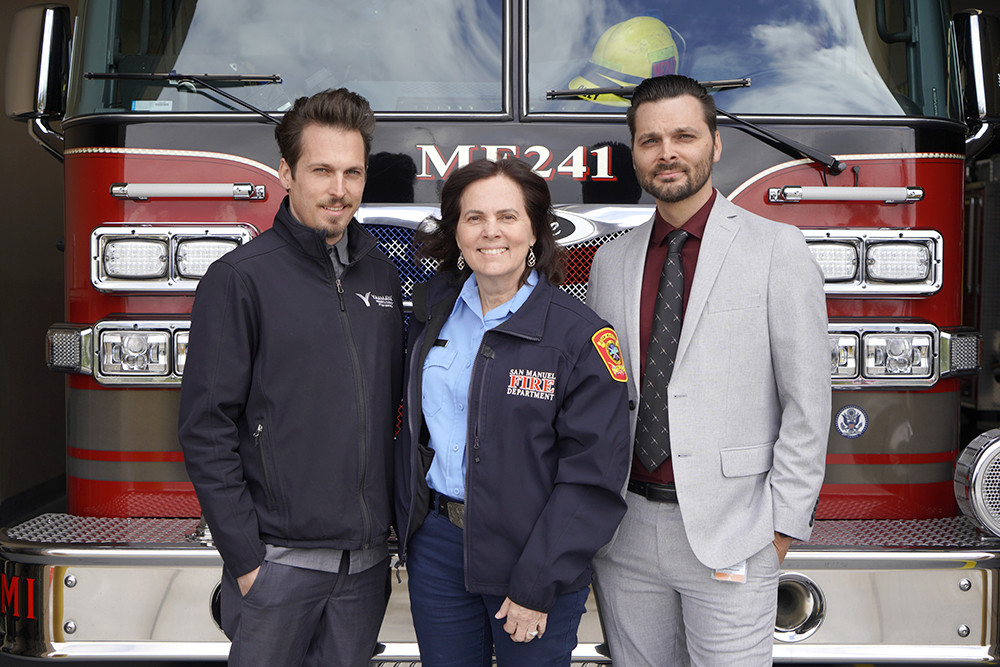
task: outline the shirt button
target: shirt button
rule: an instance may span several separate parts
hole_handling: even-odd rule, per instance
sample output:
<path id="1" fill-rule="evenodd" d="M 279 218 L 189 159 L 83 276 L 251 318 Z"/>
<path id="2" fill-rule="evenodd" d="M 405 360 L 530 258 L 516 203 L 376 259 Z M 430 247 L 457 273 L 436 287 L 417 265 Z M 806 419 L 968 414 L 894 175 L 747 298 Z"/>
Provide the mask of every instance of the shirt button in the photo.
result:
<path id="1" fill-rule="evenodd" d="M 452 491 L 453 497 L 458 497 L 460 493 L 460 489 L 454 487 Z"/>
<path id="2" fill-rule="evenodd" d="M 453 451 L 458 451 L 459 447 L 457 446 L 453 446 Z"/>
<path id="3" fill-rule="evenodd" d="M 465 363 L 465 368 L 470 368 L 472 364 L 471 360 Z"/>
<path id="4" fill-rule="evenodd" d="M 458 411 L 463 411 L 464 409 L 464 405 L 460 403 L 456 405 L 458 406 L 457 407 Z"/>

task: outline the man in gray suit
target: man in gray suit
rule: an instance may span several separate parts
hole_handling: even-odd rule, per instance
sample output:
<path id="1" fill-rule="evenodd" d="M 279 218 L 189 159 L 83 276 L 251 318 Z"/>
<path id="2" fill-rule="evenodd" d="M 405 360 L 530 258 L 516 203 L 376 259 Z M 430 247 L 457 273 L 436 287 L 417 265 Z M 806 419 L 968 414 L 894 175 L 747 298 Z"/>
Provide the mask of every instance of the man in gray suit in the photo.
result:
<path id="1" fill-rule="evenodd" d="M 826 308 L 822 274 L 797 228 L 761 218 L 730 203 L 712 187 L 712 166 L 722 155 L 714 101 L 692 78 L 671 75 L 644 80 L 635 90 L 627 116 L 632 138 L 633 162 L 642 187 L 656 199 L 655 218 L 599 249 L 590 276 L 588 304 L 618 330 L 629 378 L 634 458 L 626 495 L 629 510 L 616 536 L 594 561 L 600 606 L 613 660 L 627 667 L 675 665 L 770 665 L 779 565 L 793 539 L 808 540 L 823 474 L 831 402 Z"/>

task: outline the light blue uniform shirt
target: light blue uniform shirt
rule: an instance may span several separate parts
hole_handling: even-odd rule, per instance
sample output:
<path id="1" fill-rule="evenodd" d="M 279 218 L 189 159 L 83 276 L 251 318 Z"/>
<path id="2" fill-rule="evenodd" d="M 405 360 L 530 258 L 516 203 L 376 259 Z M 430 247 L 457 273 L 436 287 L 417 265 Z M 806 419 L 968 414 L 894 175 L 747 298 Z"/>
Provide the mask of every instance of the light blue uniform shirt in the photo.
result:
<path id="1" fill-rule="evenodd" d="M 422 395 L 422 411 L 430 436 L 429 445 L 436 453 L 426 477 L 429 487 L 444 495 L 461 500 L 465 499 L 466 442 L 468 427 L 468 397 L 473 365 L 485 331 L 492 329 L 507 321 L 527 299 L 538 281 L 537 271 L 533 270 L 526 281 L 511 300 L 482 315 L 482 306 L 474 273 L 467 279 L 451 313 L 439 335 L 439 340 L 448 343 L 432 346 L 423 364 Z"/>

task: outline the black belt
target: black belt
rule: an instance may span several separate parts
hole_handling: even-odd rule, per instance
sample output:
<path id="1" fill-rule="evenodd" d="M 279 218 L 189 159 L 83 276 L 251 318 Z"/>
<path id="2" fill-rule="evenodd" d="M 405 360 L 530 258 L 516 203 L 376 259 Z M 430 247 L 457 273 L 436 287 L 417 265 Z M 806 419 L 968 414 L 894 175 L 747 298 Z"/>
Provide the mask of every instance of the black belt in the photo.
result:
<path id="1" fill-rule="evenodd" d="M 429 489 L 430 493 L 430 511 L 438 513 L 447 518 L 456 527 L 464 529 L 464 514 L 465 506 L 463 501 L 457 500 L 441 494 L 433 489 Z"/>
<path id="2" fill-rule="evenodd" d="M 675 483 L 671 482 L 666 484 L 661 484 L 629 480 L 627 487 L 628 491 L 641 495 L 651 501 L 669 503 L 677 503 L 677 495 Z"/>

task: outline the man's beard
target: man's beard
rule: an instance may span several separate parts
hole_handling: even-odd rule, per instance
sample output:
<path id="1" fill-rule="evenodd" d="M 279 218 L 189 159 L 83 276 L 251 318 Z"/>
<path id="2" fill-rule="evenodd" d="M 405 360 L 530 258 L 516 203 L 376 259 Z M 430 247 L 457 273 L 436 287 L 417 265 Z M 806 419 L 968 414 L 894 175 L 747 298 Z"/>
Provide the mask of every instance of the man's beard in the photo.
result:
<path id="1" fill-rule="evenodd" d="M 658 164 L 646 173 L 637 173 L 637 177 L 642 188 L 657 200 L 668 203 L 674 203 L 682 201 L 692 196 L 704 187 L 711 175 L 712 162 L 710 156 L 704 161 L 695 165 L 693 169 L 680 163 Z M 668 183 L 659 183 L 656 179 L 657 172 L 679 170 L 683 172 L 687 177 L 682 180 Z"/>

